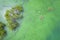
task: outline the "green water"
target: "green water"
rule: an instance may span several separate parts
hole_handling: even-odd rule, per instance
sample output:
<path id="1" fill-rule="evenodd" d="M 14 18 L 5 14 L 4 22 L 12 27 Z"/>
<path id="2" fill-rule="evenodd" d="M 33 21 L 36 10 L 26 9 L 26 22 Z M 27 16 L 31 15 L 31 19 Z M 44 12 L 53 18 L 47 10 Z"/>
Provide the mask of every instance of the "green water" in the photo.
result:
<path id="1" fill-rule="evenodd" d="M 60 0 L 0 0 L 0 21 L 5 22 L 3 23 L 7 23 L 4 17 L 3 17 L 6 9 L 8 9 L 13 6 L 18 5 L 22 5 L 24 8 L 24 15 L 23 13 L 24 17 L 22 21 L 21 26 L 22 27 L 17 28 L 17 30 L 15 31 L 11 31 L 7 28 L 8 35 L 7 33 L 7 36 L 3 39 L 6 40 L 60 40 Z M 52 7 L 54 9 L 52 11 L 48 11 L 48 7 Z M 41 21 L 41 15 L 43 17 Z M 19 20 L 19 22 L 20 22 L 20 21 Z"/>

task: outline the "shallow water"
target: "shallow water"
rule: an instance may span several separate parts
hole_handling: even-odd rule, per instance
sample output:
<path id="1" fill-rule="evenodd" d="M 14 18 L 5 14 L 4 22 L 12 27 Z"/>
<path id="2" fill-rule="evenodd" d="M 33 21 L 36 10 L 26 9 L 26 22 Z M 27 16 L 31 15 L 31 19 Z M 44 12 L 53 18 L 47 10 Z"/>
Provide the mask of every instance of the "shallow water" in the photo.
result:
<path id="1" fill-rule="evenodd" d="M 23 6 L 24 10 L 23 15 L 24 15 L 23 20 L 20 21 L 22 21 L 20 26 L 14 31 L 9 30 L 6 26 L 7 34 L 7 36 L 3 38 L 5 39 L 3 40 L 60 40 L 60 0 L 0 0 L 0 21 L 1 21 L 6 24 L 7 24 L 6 19 L 5 21 L 4 15 L 6 10 L 11 8 L 12 7 L 16 5 L 20 5 Z M 48 10 L 49 6 L 50 7 L 54 9 L 51 9 L 51 11 Z M 18 22 L 20 23 L 19 19 Z"/>
<path id="2" fill-rule="evenodd" d="M 0 0 L 0 21 L 1 21 L 6 24 L 7 24 L 7 22 L 4 16 L 4 15 L 6 11 L 7 10 L 8 10 L 12 7 L 16 6 L 17 5 L 22 5 L 23 1 L 22 3 L 22 0 L 14 0 L 16 1 L 12 0 Z M 15 36 L 18 31 L 17 30 L 21 29 L 20 28 L 20 25 L 19 28 L 16 29 L 16 31 L 13 31 L 9 30 L 7 27 L 5 28 L 7 31 L 7 36 L 4 37 L 4 40 L 9 40 Z M 20 19 L 19 22 L 20 24 Z"/>

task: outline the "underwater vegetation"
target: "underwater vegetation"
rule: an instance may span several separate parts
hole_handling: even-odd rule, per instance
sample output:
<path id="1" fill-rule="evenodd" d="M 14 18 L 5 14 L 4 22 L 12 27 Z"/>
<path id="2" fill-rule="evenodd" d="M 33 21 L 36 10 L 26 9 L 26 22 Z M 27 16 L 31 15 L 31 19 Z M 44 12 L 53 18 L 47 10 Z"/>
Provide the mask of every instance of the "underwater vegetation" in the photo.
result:
<path id="1" fill-rule="evenodd" d="M 10 8 L 12 9 L 6 10 L 6 11 L 5 15 L 4 15 L 8 24 L 8 28 L 12 30 L 16 29 L 20 24 L 16 21 L 19 19 L 22 19 L 23 17 L 23 13 L 22 15 L 23 9 L 24 8 L 20 6 L 16 6 L 14 7 Z M 1 22 L 0 23 L 0 39 L 4 39 L 2 38 L 7 34 L 7 30 L 5 30 L 5 26 L 6 28 L 7 24 L 5 24 Z"/>
<path id="2" fill-rule="evenodd" d="M 6 34 L 5 26 L 6 26 L 4 23 L 0 22 L 0 38 L 4 37 Z"/>
<path id="3" fill-rule="evenodd" d="M 10 9 L 6 11 L 5 17 L 9 25 L 9 28 L 13 30 L 14 29 L 20 24 L 15 20 L 17 20 L 23 18 L 22 11 L 23 13 L 23 8 L 20 6 L 16 6 L 14 7 L 13 7 Z"/>

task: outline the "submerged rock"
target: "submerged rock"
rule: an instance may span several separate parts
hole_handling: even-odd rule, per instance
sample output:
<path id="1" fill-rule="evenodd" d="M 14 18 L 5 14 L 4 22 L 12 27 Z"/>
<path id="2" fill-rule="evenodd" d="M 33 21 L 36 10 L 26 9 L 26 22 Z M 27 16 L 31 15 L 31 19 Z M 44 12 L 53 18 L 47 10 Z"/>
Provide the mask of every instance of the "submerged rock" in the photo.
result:
<path id="1" fill-rule="evenodd" d="M 4 23 L 0 22 L 0 38 L 4 37 L 6 35 L 6 31 L 4 27 L 6 26 Z"/>
<path id="2" fill-rule="evenodd" d="M 12 8 L 11 9 L 6 11 L 5 17 L 9 25 L 9 28 L 13 30 L 14 29 L 16 29 L 16 26 L 17 28 L 19 24 L 16 20 L 23 18 L 22 11 L 23 13 L 23 8 L 21 6 L 17 6 Z"/>

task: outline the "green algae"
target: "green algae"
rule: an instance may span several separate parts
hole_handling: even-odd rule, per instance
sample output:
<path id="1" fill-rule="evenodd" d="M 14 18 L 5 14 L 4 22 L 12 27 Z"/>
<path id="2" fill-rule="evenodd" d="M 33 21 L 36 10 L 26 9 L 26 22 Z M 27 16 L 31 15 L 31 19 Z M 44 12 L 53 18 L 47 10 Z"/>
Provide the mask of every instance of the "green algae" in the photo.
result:
<path id="1" fill-rule="evenodd" d="M 17 7 L 12 7 L 11 9 L 6 11 L 5 17 L 9 25 L 9 28 L 13 30 L 14 29 L 20 24 L 15 20 L 22 18 L 23 16 L 21 12 L 23 12 L 23 8 L 20 6 L 15 6 Z"/>
<path id="2" fill-rule="evenodd" d="M 6 26 L 4 23 L 0 22 L 0 38 L 4 37 L 6 34 L 5 26 Z"/>

